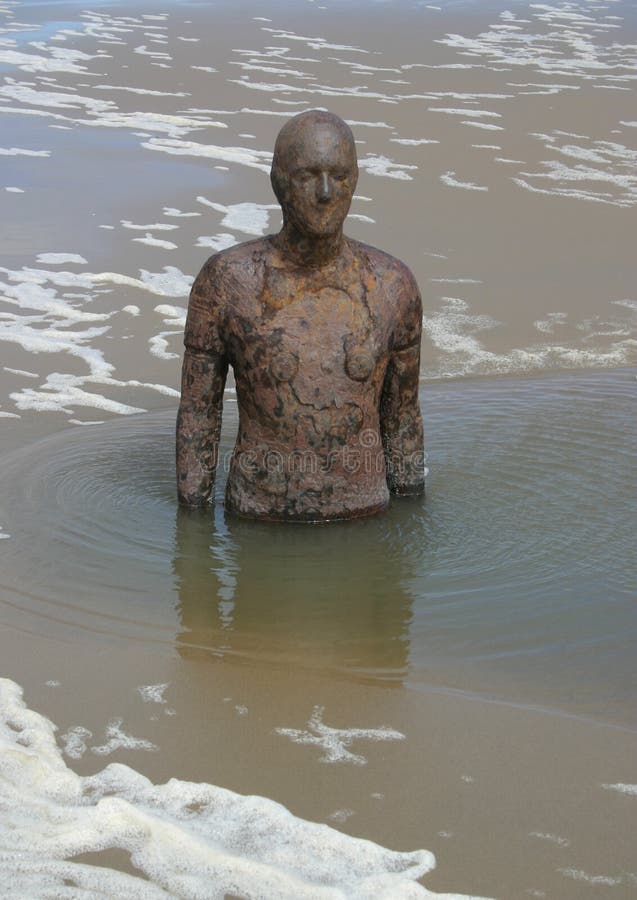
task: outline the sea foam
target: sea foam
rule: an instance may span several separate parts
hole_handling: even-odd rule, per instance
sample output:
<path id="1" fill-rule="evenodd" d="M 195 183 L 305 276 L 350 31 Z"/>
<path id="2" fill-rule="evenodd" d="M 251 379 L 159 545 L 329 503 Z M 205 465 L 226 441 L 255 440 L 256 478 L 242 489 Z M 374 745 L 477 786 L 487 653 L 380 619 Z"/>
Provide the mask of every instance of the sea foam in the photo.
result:
<path id="1" fill-rule="evenodd" d="M 451 899 L 460 895 L 433 894 L 416 881 L 435 867 L 435 857 L 425 849 L 401 854 L 369 841 L 347 836 L 330 827 L 297 818 L 281 805 L 263 797 L 242 795 L 205 783 L 193 783 L 173 779 L 159 786 L 130 767 L 114 762 L 93 776 L 81 777 L 67 767 L 55 738 L 55 725 L 25 706 L 19 685 L 7 679 L 0 679 L 0 804 L 4 814 L 0 823 L 0 890 L 3 896 L 125 896 L 131 898 L 222 898 L 228 894 L 259 900 L 401 900 L 431 897 Z M 71 861 L 78 854 L 102 851 L 115 847 L 127 852 L 140 877 Z M 88 732 L 74 734 L 77 744 L 85 743 Z"/>

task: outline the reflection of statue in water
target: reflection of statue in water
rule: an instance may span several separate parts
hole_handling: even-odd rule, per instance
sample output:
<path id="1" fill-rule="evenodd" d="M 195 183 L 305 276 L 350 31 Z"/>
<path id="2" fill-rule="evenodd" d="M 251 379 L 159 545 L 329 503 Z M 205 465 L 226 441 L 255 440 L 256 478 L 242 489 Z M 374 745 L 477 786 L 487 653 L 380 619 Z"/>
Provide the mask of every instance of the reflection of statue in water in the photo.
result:
<path id="1" fill-rule="evenodd" d="M 282 232 L 225 250 L 209 258 L 192 286 L 186 329 L 181 401 L 177 427 L 177 467 L 179 500 L 188 507 L 211 503 L 218 452 L 223 390 L 229 364 L 235 372 L 240 421 L 226 489 L 226 506 L 242 515 L 272 520 L 318 521 L 367 515 L 387 507 L 390 492 L 415 495 L 423 491 L 422 425 L 418 401 L 421 307 L 419 291 L 409 270 L 396 258 L 344 236 L 342 230 L 359 174 L 352 131 L 341 119 L 327 112 L 311 111 L 292 118 L 282 129 L 275 144 L 271 180 L 284 215 Z"/>
<path id="2" fill-rule="evenodd" d="M 406 676 L 409 656 L 409 627 L 413 616 L 412 596 L 408 587 L 423 560 L 413 549 L 423 543 L 420 536 L 414 541 L 405 540 L 405 526 L 413 534 L 420 535 L 421 508 L 401 508 L 399 517 L 393 514 L 334 529 L 280 531 L 264 523 L 245 521 L 217 510 L 212 525 L 208 513 L 180 509 L 177 513 L 175 553 L 173 567 L 179 599 L 180 632 L 177 644 L 182 658 L 205 661 L 226 656 L 299 669 L 337 672 L 366 681 L 377 680 L 390 684 L 402 684 Z M 383 554 L 369 554 L 369 546 L 383 546 Z"/>

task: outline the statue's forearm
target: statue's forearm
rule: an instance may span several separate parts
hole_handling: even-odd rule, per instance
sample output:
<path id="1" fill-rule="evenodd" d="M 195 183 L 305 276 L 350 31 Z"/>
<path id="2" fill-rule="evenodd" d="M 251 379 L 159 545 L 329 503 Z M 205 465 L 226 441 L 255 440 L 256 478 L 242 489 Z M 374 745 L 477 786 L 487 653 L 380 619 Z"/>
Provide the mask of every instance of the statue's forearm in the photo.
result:
<path id="1" fill-rule="evenodd" d="M 206 354 L 200 354 L 187 350 L 184 359 L 182 374 L 182 395 L 177 420 L 176 445 L 177 488 L 179 502 L 186 506 L 202 506 L 212 501 L 221 427 L 223 395 L 228 364 L 216 357 Z"/>
<path id="2" fill-rule="evenodd" d="M 406 417 L 399 429 L 395 433 L 384 432 L 383 437 L 383 443 L 387 473 L 387 480 L 388 486 L 393 493 L 404 495 L 409 494 L 421 494 L 424 490 L 424 451 L 422 422 L 419 411 Z"/>
<path id="3" fill-rule="evenodd" d="M 424 447 L 423 428 L 418 396 L 419 376 L 419 346 L 415 346 L 394 355 L 388 367 L 381 404 L 381 429 L 389 489 L 395 494 L 421 494 L 424 490 Z"/>

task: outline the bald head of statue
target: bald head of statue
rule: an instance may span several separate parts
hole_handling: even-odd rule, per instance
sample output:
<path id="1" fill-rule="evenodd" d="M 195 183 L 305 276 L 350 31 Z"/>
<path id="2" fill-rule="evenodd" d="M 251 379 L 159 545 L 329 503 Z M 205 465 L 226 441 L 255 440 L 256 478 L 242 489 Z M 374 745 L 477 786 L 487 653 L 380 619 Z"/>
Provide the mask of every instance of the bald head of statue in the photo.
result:
<path id="1" fill-rule="evenodd" d="M 344 221 L 348 213 L 358 177 L 358 170 L 354 137 L 348 125 L 339 117 L 326 111 L 312 110 L 293 117 L 283 126 L 276 140 L 271 171 L 271 184 L 282 209 L 284 230 L 292 237 L 314 238 L 319 239 L 340 235 Z"/>

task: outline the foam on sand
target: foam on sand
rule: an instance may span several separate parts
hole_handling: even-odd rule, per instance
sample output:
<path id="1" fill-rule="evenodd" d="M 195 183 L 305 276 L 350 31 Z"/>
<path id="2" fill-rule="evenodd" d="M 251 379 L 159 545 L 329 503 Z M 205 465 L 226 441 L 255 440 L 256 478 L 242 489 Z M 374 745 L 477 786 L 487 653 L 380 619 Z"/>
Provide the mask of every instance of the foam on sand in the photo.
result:
<path id="1" fill-rule="evenodd" d="M 80 265 L 87 264 L 87 260 L 79 254 L 73 253 L 52 253 L 42 253 L 37 256 L 37 262 L 44 264 L 67 264 L 72 263 Z"/>
<path id="2" fill-rule="evenodd" d="M 151 702 L 159 704 L 165 704 L 166 702 L 164 694 L 170 683 L 165 683 L 151 684 L 138 686 L 137 691 L 141 697 L 142 701 L 147 703 Z"/>
<path id="3" fill-rule="evenodd" d="M 3 896 L 53 896 L 54 891 L 72 897 L 101 895 L 137 898 L 223 898 L 225 894 L 268 900 L 401 900 L 431 897 L 451 899 L 460 895 L 434 894 L 416 882 L 436 865 L 430 851 L 395 852 L 365 840 L 349 837 L 326 825 L 307 822 L 292 815 L 285 807 L 266 798 L 242 795 L 205 783 L 190 783 L 175 779 L 158 786 L 126 764 L 111 764 L 93 776 L 81 777 L 66 766 L 55 738 L 55 725 L 25 706 L 19 685 L 7 679 L 0 679 L 0 804 L 2 808 L 0 890 Z M 140 877 L 71 861 L 77 854 L 102 851 L 116 847 L 130 854 L 132 865 L 140 871 Z M 65 737 L 79 750 L 89 737 L 88 730 L 76 730 Z"/>
<path id="4" fill-rule="evenodd" d="M 483 186 L 475 184 L 471 182 L 463 182 L 456 179 L 456 173 L 453 171 L 444 172 L 440 177 L 440 181 L 448 186 L 462 188 L 466 190 L 479 191 L 483 192 L 488 191 L 488 186 Z"/>
<path id="5" fill-rule="evenodd" d="M 4 148 L 0 147 L 0 156 L 17 156 L 40 157 L 48 157 L 51 155 L 51 151 L 45 150 L 34 150 L 11 147 L 12 148 Z"/>
<path id="6" fill-rule="evenodd" d="M 253 236 L 262 236 L 266 231 L 269 224 L 269 210 L 279 210 L 278 204 L 261 204 L 250 202 L 237 203 L 226 206 L 220 203 L 211 201 L 202 196 L 197 196 L 198 202 L 224 214 L 221 225 L 234 230 Z"/>
<path id="7" fill-rule="evenodd" d="M 323 721 L 324 706 L 315 706 L 307 725 L 307 730 L 284 728 L 279 727 L 275 729 L 277 733 L 287 737 L 294 743 L 318 746 L 324 751 L 320 761 L 326 763 L 348 762 L 358 765 L 365 765 L 368 761 L 364 756 L 350 752 L 347 748 L 356 740 L 387 741 L 398 741 L 406 739 L 404 734 L 386 726 L 378 728 L 350 728 L 340 729 L 327 726 Z"/>
<path id="8" fill-rule="evenodd" d="M 637 796 L 637 784 L 615 783 L 617 784 L 603 784 L 602 787 L 607 790 L 610 790 L 629 795 L 633 796 Z"/>
<path id="9" fill-rule="evenodd" d="M 147 232 L 143 238 L 134 238 L 131 240 L 150 246 L 156 247 L 165 250 L 173 250 L 177 249 L 178 245 L 170 241 L 155 238 L 151 233 Z"/>

